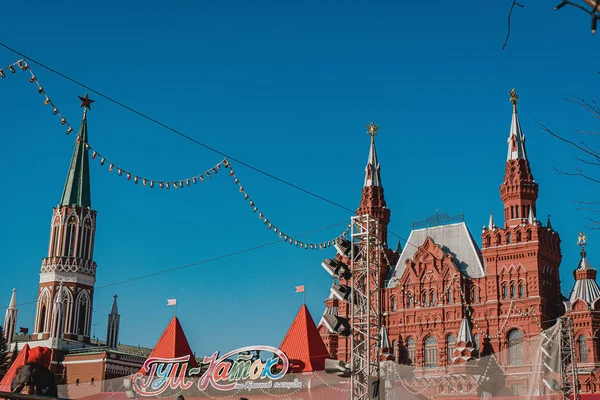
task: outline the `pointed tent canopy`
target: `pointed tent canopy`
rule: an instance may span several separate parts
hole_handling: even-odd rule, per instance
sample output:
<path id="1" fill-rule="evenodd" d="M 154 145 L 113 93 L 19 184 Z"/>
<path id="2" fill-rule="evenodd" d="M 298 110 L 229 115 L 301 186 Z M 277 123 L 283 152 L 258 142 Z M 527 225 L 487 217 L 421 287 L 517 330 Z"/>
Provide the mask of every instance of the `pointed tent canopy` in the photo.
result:
<path id="1" fill-rule="evenodd" d="M 91 207 L 90 179 L 88 151 L 84 142 L 88 141 L 87 119 L 85 110 L 79 131 L 79 136 L 82 140 L 77 140 L 74 150 L 60 204 L 62 206 L 70 206 Z"/>
<path id="2" fill-rule="evenodd" d="M 508 141 L 508 146 L 507 161 L 512 160 L 521 159 L 526 160 L 527 158 L 525 148 L 525 138 L 522 132 L 517 112 L 517 102 L 518 96 L 514 89 L 509 92 L 511 95 L 511 101 L 513 104 L 513 112 L 511 126 Z"/>
<path id="3" fill-rule="evenodd" d="M 467 318 L 463 318 L 459 330 L 458 334 L 457 343 L 473 343 L 473 338 L 472 338 L 470 326 L 468 321 Z"/>
<path id="4" fill-rule="evenodd" d="M 148 358 L 175 358 L 190 355 L 190 359 L 189 363 L 191 367 L 197 367 L 197 363 L 188 342 L 185 334 L 177 317 L 174 317 L 169 324 L 154 347 Z M 139 373 L 145 373 L 141 369 Z"/>
<path id="5" fill-rule="evenodd" d="M 283 340 L 279 348 L 284 352 L 290 361 L 290 373 L 294 373 L 318 371 L 324 370 L 325 360 L 330 357 L 329 353 L 306 306 L 302 305 Z"/>
<path id="6" fill-rule="evenodd" d="M 577 300 L 583 300 L 590 308 L 600 297 L 600 288 L 595 279 L 596 275 L 596 271 L 588 261 L 585 249 L 582 248 L 580 261 L 578 267 L 575 271 L 575 283 L 569 299 L 570 303 L 572 304 Z"/>

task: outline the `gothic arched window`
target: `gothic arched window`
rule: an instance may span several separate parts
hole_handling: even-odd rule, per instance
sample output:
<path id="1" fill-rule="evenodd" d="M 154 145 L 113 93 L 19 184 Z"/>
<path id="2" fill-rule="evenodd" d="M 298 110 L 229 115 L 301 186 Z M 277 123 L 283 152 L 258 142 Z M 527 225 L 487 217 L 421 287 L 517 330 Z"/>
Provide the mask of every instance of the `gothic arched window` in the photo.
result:
<path id="1" fill-rule="evenodd" d="M 413 307 L 413 296 L 412 292 L 407 292 L 407 308 L 409 308 Z"/>
<path id="2" fill-rule="evenodd" d="M 422 297 L 422 306 L 427 306 L 428 304 L 428 296 L 427 292 L 423 292 Z"/>
<path id="3" fill-rule="evenodd" d="M 515 329 L 510 331 L 508 335 L 508 361 L 509 365 L 522 365 L 524 360 L 524 348 L 523 341 L 524 343 L 523 335 L 520 330 Z"/>
<path id="4" fill-rule="evenodd" d="M 434 368 L 438 366 L 438 346 L 437 341 L 434 337 L 430 336 L 425 339 L 424 344 L 424 368 Z"/>
<path id="5" fill-rule="evenodd" d="M 588 362 L 588 353 L 587 340 L 585 336 L 586 335 L 580 335 L 578 339 L 579 360 L 582 364 Z"/>
<path id="6" fill-rule="evenodd" d="M 510 296 L 511 298 L 515 298 L 516 296 L 516 287 L 514 283 L 512 283 L 510 287 Z"/>
<path id="7" fill-rule="evenodd" d="M 472 303 L 476 303 L 479 301 L 478 296 L 478 291 L 476 286 L 473 286 L 471 290 L 471 299 Z"/>
<path id="8" fill-rule="evenodd" d="M 75 323 L 76 329 L 75 333 L 79 335 L 89 336 L 89 329 L 90 315 L 91 301 L 88 292 L 85 290 L 81 290 L 77 297 L 75 310 L 76 314 L 76 319 Z"/>
<path id="9" fill-rule="evenodd" d="M 521 298 L 525 297 L 525 286 L 523 282 L 520 282 L 519 285 L 518 292 L 519 298 Z"/>
<path id="10" fill-rule="evenodd" d="M 391 307 L 392 311 L 396 311 L 397 307 L 397 303 L 396 298 L 395 296 L 391 298 Z"/>
<path id="11" fill-rule="evenodd" d="M 476 349 L 478 353 L 481 353 L 480 346 L 480 342 L 481 338 L 480 334 L 475 334 L 473 337 L 473 345 L 475 349 Z"/>
<path id="12" fill-rule="evenodd" d="M 505 283 L 502 287 L 502 295 L 503 299 L 507 299 L 508 295 L 508 287 Z"/>
<path id="13" fill-rule="evenodd" d="M 509 231 L 506 235 L 506 243 L 508 244 L 512 243 L 512 236 L 510 232 Z"/>
<path id="14" fill-rule="evenodd" d="M 410 365 L 415 365 L 416 357 L 416 346 L 415 339 L 410 337 L 407 341 L 408 357 L 407 364 Z"/>
<path id="15" fill-rule="evenodd" d="M 437 303 L 436 292 L 434 288 L 431 292 L 430 299 L 430 305 L 435 305 Z"/>
<path id="16" fill-rule="evenodd" d="M 448 365 L 451 365 L 452 363 L 453 356 L 454 350 L 456 346 L 456 338 L 453 334 L 449 334 L 447 338 L 447 347 L 446 345 L 447 353 L 447 361 Z"/>
<path id="17" fill-rule="evenodd" d="M 447 304 L 452 304 L 453 302 L 453 295 L 451 287 L 447 292 L 446 294 L 446 298 Z"/>

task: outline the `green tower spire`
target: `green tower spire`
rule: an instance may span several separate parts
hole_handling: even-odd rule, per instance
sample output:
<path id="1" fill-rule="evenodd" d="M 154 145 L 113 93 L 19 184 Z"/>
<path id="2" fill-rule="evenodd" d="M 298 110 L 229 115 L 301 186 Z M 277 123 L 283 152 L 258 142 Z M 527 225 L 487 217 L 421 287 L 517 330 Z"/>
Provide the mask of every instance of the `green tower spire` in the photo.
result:
<path id="1" fill-rule="evenodd" d="M 81 139 L 76 142 L 62 197 L 60 204 L 62 206 L 70 206 L 91 207 L 90 180 L 88 151 L 86 144 L 88 140 L 87 117 L 87 108 L 85 108 L 83 117 L 79 131 L 79 138 Z"/>

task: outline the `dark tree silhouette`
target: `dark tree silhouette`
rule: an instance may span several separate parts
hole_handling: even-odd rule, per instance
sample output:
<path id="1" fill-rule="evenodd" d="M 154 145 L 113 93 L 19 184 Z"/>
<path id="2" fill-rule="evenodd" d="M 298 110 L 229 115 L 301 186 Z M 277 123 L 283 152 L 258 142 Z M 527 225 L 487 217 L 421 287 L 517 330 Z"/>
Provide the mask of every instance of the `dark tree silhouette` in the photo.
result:
<path id="1" fill-rule="evenodd" d="M 0 379 L 5 375 L 9 368 L 11 364 L 11 360 L 8 356 L 9 350 L 8 345 L 4 336 L 4 332 L 2 327 L 0 325 Z"/>

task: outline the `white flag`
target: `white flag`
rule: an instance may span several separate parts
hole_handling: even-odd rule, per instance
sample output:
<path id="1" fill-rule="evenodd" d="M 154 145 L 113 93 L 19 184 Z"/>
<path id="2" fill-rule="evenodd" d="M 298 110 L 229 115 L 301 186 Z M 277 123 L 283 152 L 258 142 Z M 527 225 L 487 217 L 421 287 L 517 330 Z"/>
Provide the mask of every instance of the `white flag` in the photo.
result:
<path id="1" fill-rule="evenodd" d="M 175 306 L 177 304 L 177 300 L 175 299 L 168 299 L 167 302 L 167 306 Z"/>

